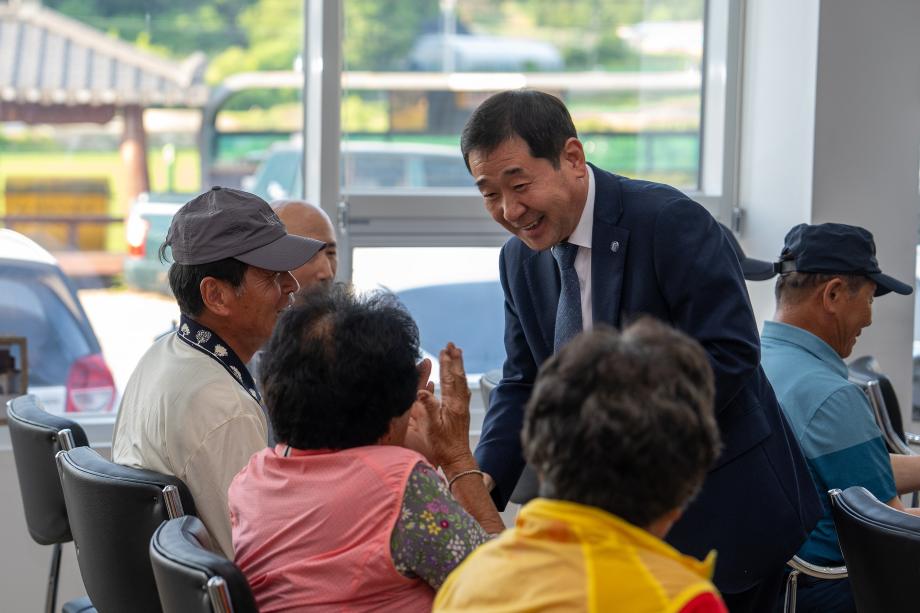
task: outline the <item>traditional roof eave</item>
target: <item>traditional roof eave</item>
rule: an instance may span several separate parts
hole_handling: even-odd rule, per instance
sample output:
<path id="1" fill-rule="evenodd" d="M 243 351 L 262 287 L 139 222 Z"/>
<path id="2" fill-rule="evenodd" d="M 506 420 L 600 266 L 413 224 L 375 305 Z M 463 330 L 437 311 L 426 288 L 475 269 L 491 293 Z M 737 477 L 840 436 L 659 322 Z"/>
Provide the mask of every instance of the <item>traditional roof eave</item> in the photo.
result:
<path id="1" fill-rule="evenodd" d="M 79 105 L 112 104 L 119 106 L 177 106 L 200 107 L 206 102 L 209 91 L 202 78 L 207 59 L 199 52 L 179 62 L 156 56 L 38 4 L 14 2 L 10 4 L 0 4 L 0 103 Z"/>

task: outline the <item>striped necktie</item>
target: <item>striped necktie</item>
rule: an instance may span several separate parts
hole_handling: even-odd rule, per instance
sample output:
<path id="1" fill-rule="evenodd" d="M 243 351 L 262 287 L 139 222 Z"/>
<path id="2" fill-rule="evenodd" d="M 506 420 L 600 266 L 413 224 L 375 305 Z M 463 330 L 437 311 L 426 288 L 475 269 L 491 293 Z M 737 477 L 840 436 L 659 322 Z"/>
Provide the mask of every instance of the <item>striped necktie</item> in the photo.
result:
<path id="1" fill-rule="evenodd" d="M 558 352 L 561 347 L 582 331 L 583 327 L 581 307 L 581 294 L 578 276 L 574 266 L 574 262 L 579 246 L 566 242 L 561 242 L 551 249 L 560 271 L 561 289 L 557 310 L 554 333 L 554 352 Z"/>

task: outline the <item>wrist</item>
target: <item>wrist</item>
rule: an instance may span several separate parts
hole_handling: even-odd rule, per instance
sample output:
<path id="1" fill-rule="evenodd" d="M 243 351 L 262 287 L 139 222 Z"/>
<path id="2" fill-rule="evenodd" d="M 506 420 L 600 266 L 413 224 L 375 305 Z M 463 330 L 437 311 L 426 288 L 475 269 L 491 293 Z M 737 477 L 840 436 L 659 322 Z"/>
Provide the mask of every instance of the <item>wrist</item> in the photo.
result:
<path id="1" fill-rule="evenodd" d="M 441 463 L 441 467 L 447 479 L 449 480 L 461 472 L 478 469 L 478 465 L 475 460 L 472 453 L 468 452 L 464 455 L 453 456 L 450 461 Z"/>

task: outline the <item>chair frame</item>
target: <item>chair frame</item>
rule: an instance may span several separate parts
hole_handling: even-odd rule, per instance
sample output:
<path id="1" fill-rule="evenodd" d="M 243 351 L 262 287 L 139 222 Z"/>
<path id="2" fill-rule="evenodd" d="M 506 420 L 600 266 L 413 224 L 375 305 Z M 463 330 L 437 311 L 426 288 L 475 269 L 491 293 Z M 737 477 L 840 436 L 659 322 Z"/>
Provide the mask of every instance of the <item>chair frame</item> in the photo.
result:
<path id="1" fill-rule="evenodd" d="M 52 551 L 48 577 L 46 585 L 45 613 L 55 613 L 57 606 L 57 599 L 59 590 L 60 570 L 62 555 L 62 543 L 52 543 Z M 71 428 L 62 428 L 54 436 L 62 451 L 69 451 L 77 446 Z M 8 415 L 11 411 L 16 415 L 16 409 L 12 406 L 16 399 L 12 399 L 6 402 Z M 39 408 L 43 408 L 37 398 L 33 397 Z M 21 420 L 18 416 L 15 420 Z M 31 423 L 26 420 L 22 420 Z"/>
<path id="2" fill-rule="evenodd" d="M 164 611 L 186 610 L 185 598 L 200 590 L 207 594 L 207 599 L 195 594 L 195 610 L 200 610 L 200 606 L 205 606 L 213 613 L 233 613 L 237 610 L 256 611 L 257 606 L 248 581 L 241 569 L 215 549 L 208 530 L 197 517 L 190 516 L 164 521 L 151 537 L 149 553 Z M 191 581 L 177 593 L 170 581 L 181 576 L 183 582 Z"/>
<path id="3" fill-rule="evenodd" d="M 169 484 L 159 489 L 163 496 L 163 504 L 165 508 L 168 519 L 173 519 L 185 515 L 180 493 L 179 488 L 172 484 Z M 55 461 L 57 464 L 59 473 L 62 473 L 64 464 L 67 463 L 77 467 L 79 471 L 87 472 L 84 468 L 74 463 L 68 456 L 72 449 L 63 449 L 55 455 Z M 65 493 L 65 501 L 68 500 Z M 78 556 L 78 565 L 80 560 Z M 81 575 L 84 570 L 81 569 Z"/>
<path id="4" fill-rule="evenodd" d="M 232 604 L 230 592 L 224 577 L 214 576 L 209 579 L 206 585 L 209 597 L 214 613 L 233 613 L 234 610 Z"/>
<path id="5" fill-rule="evenodd" d="M 798 576 L 802 574 L 820 579 L 833 580 L 845 579 L 849 576 L 846 566 L 838 566 L 832 567 L 812 564 L 796 555 L 786 563 L 792 569 L 786 581 L 783 609 L 784 613 L 796 613 L 796 599 L 798 580 Z"/>

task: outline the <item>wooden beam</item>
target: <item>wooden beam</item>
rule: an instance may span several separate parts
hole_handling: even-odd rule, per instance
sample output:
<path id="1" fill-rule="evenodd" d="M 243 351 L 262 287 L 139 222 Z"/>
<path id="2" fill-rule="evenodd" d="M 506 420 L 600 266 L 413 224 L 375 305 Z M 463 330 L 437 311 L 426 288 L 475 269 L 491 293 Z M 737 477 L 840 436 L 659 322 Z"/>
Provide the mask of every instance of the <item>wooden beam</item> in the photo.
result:
<path id="1" fill-rule="evenodd" d="M 127 214 L 129 203 L 135 199 L 140 193 L 149 191 L 149 180 L 147 160 L 146 134 L 143 122 L 143 108 L 138 105 L 123 107 L 124 128 L 120 151 L 126 178 L 126 202 L 119 203 L 124 213 Z"/>
<path id="2" fill-rule="evenodd" d="M 0 102 L 0 121 L 4 122 L 17 121 L 32 124 L 90 123 L 105 124 L 114 118 L 116 109 L 115 105 L 102 105 L 98 106 L 84 105 L 69 106 L 61 104 L 45 105 L 34 103 Z"/>

